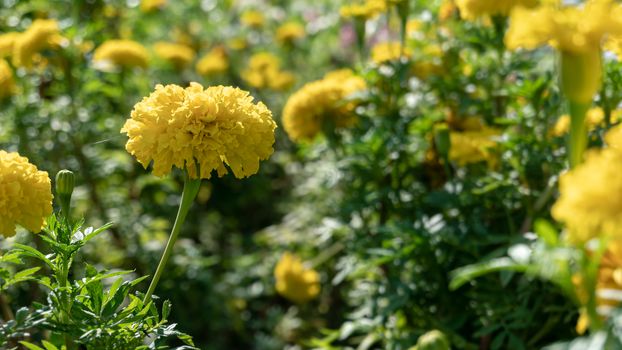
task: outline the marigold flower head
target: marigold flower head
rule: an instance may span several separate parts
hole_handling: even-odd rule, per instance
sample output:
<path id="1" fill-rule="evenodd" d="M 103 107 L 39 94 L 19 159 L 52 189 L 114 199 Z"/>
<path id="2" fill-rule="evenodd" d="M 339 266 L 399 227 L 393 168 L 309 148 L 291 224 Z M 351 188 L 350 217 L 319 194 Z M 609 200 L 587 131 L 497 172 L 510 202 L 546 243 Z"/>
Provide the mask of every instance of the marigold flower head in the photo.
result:
<path id="1" fill-rule="evenodd" d="M 285 45 L 293 43 L 296 40 L 303 38 L 305 35 L 305 29 L 303 25 L 294 21 L 290 21 L 285 23 L 278 27 L 275 34 L 275 38 L 281 45 Z"/>
<path id="2" fill-rule="evenodd" d="M 622 142 L 615 137 L 620 135 L 622 126 L 617 126 L 606 134 L 606 141 L 610 143 L 610 147 L 600 150 L 592 150 L 587 152 L 584 162 L 561 176 L 559 186 L 560 197 L 554 205 L 551 212 L 553 217 L 558 221 L 564 223 L 568 231 L 568 239 L 574 243 L 582 243 L 596 237 L 606 236 L 618 239 L 622 239 L 622 196 L 611 194 L 622 193 L 622 178 L 620 174 L 620 164 L 622 164 L 622 151 L 620 147 Z"/>
<path id="3" fill-rule="evenodd" d="M 189 65 L 194 59 L 196 54 L 194 50 L 190 47 L 185 45 L 173 43 L 165 42 L 157 42 L 154 46 L 154 48 L 156 55 L 165 60 L 171 63 L 177 69 L 181 69 Z"/>
<path id="4" fill-rule="evenodd" d="M 599 50 L 603 39 L 608 34 L 614 35 L 622 34 L 622 7 L 609 0 L 588 0 L 584 6 L 570 6 L 556 7 L 548 5 L 542 5 L 533 9 L 517 8 L 512 12 L 510 23 L 505 39 L 506 46 L 510 49 L 524 48 L 532 49 L 549 43 L 561 51 L 576 54 Z"/>
<path id="5" fill-rule="evenodd" d="M 146 13 L 151 12 L 158 10 L 162 8 L 166 5 L 167 1 L 168 0 L 141 0 L 140 5 L 140 9 L 141 11 Z"/>
<path id="6" fill-rule="evenodd" d="M 223 47 L 215 47 L 205 55 L 197 62 L 196 69 L 199 74 L 203 76 L 209 76 L 222 73 L 227 71 L 229 67 L 229 61 L 226 53 Z"/>
<path id="7" fill-rule="evenodd" d="M 508 15 L 514 7 L 521 6 L 529 7 L 534 6 L 538 3 L 538 0 L 456 0 L 456 4 L 460 12 L 461 18 L 469 20 L 474 20 L 480 17 L 485 16 L 503 15 L 504 16 Z"/>
<path id="8" fill-rule="evenodd" d="M 47 172 L 39 171 L 36 166 L 28 162 L 28 159 L 14 152 L 10 154 L 0 149 L 0 234 L 9 237 L 15 235 L 15 226 L 19 225 L 35 233 L 40 232 L 45 222 L 45 218 L 52 213 L 52 203 L 51 182 Z"/>
<path id="9" fill-rule="evenodd" d="M 280 61 L 278 57 L 270 53 L 264 52 L 254 54 L 250 59 L 247 68 L 242 73 L 242 78 L 251 86 L 258 89 L 268 88 L 279 91 L 285 90 L 291 87 L 295 81 L 295 77 L 292 73 L 280 70 Z"/>
<path id="10" fill-rule="evenodd" d="M 451 132 L 450 135 L 451 146 L 449 154 L 449 158 L 462 166 L 468 164 L 481 162 L 485 161 L 489 164 L 493 164 L 495 161 L 493 150 L 497 145 L 496 138 L 499 137 L 500 132 L 495 129 L 484 127 L 480 130 L 471 130 L 459 132 Z"/>
<path id="11" fill-rule="evenodd" d="M 21 33 L 15 32 L 7 32 L 9 33 L 0 34 L 0 57 L 4 57 L 11 56 L 13 52 L 13 50 L 14 44 L 17 38 L 20 34 Z"/>
<path id="12" fill-rule="evenodd" d="M 366 89 L 366 82 L 349 70 L 345 69 L 329 73 L 323 79 L 306 84 L 289 98 L 283 110 L 283 125 L 286 132 L 293 141 L 310 141 L 320 133 L 326 125 L 336 128 L 342 128 L 349 127 L 355 124 L 357 120 L 352 112 L 356 105 L 354 102 L 348 102 L 344 101 L 349 94 Z"/>
<path id="13" fill-rule="evenodd" d="M 265 18 L 262 12 L 255 10 L 248 10 L 243 12 L 240 18 L 241 23 L 246 26 L 253 28 L 262 28 L 265 23 Z"/>
<path id="14" fill-rule="evenodd" d="M 116 39 L 106 41 L 95 50 L 93 57 L 93 59 L 96 65 L 105 69 L 111 67 L 140 67 L 145 68 L 148 64 L 148 52 L 146 48 L 137 42 L 130 40 Z"/>
<path id="15" fill-rule="evenodd" d="M 176 85 L 157 85 L 155 91 L 135 105 L 130 117 L 120 132 L 127 133 L 129 140 L 125 147 L 145 168 L 153 161 L 153 173 L 157 176 L 163 176 L 169 173 L 174 166 L 180 169 L 186 168 L 192 178 L 209 179 L 215 169 L 220 177 L 227 173 L 226 165 L 238 179 L 255 174 L 259 169 L 259 162 L 266 159 L 273 153 L 274 133 L 276 126 L 271 113 L 263 103 L 253 103 L 253 99 L 248 92 L 233 87 L 217 86 L 204 89 L 199 83 L 192 83 L 186 89 Z M 200 166 L 198 174 L 195 163 Z"/>
<path id="16" fill-rule="evenodd" d="M 14 80 L 13 73 L 9 65 L 5 60 L 0 58 L 0 100 L 15 93 L 15 89 L 16 89 Z"/>
<path id="17" fill-rule="evenodd" d="M 43 50 L 48 49 L 52 49 L 58 47 L 63 39 L 60 33 L 57 21 L 50 19 L 36 19 L 27 30 L 16 37 L 13 46 L 13 64 L 18 67 L 24 67 L 28 68 L 32 67 L 34 56 Z"/>
<path id="18" fill-rule="evenodd" d="M 387 9 L 387 5 L 385 1 L 381 0 L 366 0 L 365 2 L 361 2 L 348 5 L 345 5 L 340 8 L 340 14 L 342 18 L 351 18 L 359 20 L 367 20 L 372 19 Z"/>
<path id="19" fill-rule="evenodd" d="M 402 57 L 408 58 L 412 56 L 412 52 L 409 48 L 403 47 L 400 42 L 382 42 L 384 43 L 379 43 L 373 46 L 371 50 L 371 56 L 373 63 L 380 64 L 400 59 Z"/>
<path id="20" fill-rule="evenodd" d="M 279 294 L 293 302 L 298 303 L 304 303 L 316 298 L 320 291 L 320 280 L 319 275 L 315 270 L 305 267 L 298 257 L 290 253 L 285 252 L 277 264 L 274 271 L 276 282 L 276 290 Z"/>

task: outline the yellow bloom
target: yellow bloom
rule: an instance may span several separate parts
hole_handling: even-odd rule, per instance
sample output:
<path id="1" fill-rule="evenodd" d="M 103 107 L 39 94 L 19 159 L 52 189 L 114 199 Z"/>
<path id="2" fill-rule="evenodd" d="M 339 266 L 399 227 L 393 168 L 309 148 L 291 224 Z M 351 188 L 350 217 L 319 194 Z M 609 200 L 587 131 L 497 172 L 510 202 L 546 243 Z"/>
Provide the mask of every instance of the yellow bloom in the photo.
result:
<path id="1" fill-rule="evenodd" d="M 535 6 L 538 2 L 538 0 L 456 0 L 456 4 L 460 12 L 461 18 L 469 20 L 474 20 L 482 16 L 497 15 L 507 16 L 514 7 L 523 6 L 528 7 Z"/>
<path id="2" fill-rule="evenodd" d="M 512 14 L 509 28 L 505 38 L 506 45 L 510 50 L 519 48 L 532 49 L 543 45 L 550 44 L 563 52 L 578 54 L 600 49 L 602 39 L 608 34 L 622 34 L 622 7 L 607 0 L 588 0 L 584 6 L 566 6 L 559 8 L 543 5 L 533 9 L 517 8 Z"/>
<path id="3" fill-rule="evenodd" d="M 248 43 L 245 37 L 238 37 L 237 38 L 233 38 L 227 41 L 227 46 L 233 50 L 238 51 L 246 49 L 248 47 Z"/>
<path id="4" fill-rule="evenodd" d="M 17 153 L 10 153 L 0 150 L 0 234 L 9 237 L 15 235 L 15 226 L 19 225 L 35 233 L 40 232 L 45 222 L 45 218 L 52 213 L 52 203 L 51 182 L 47 172 L 39 171 L 35 165 L 29 163 L 27 158 L 21 156 Z"/>
<path id="5" fill-rule="evenodd" d="M 262 28 L 265 23 L 265 18 L 262 12 L 254 10 L 249 10 L 244 12 L 243 12 L 240 18 L 241 23 L 246 26 L 253 28 Z"/>
<path id="6" fill-rule="evenodd" d="M 13 50 L 14 44 L 17 38 L 20 34 L 21 33 L 15 32 L 9 32 L 0 35 L 0 57 L 5 57 L 10 56 L 13 52 Z"/>
<path id="7" fill-rule="evenodd" d="M 455 12 L 457 7 L 453 0 L 444 0 L 439 9 L 438 16 L 439 21 L 442 22 L 446 21 L 450 19 L 451 19 Z"/>
<path id="8" fill-rule="evenodd" d="M 165 42 L 158 42 L 153 46 L 157 56 L 164 59 L 169 62 L 177 69 L 181 69 L 187 66 L 194 60 L 195 56 L 195 51 L 190 47 L 185 45 L 173 43 Z"/>
<path id="9" fill-rule="evenodd" d="M 400 59 L 400 57 L 404 57 L 408 58 L 412 56 L 412 51 L 408 48 L 403 48 L 400 42 L 382 42 L 384 43 L 379 43 L 373 46 L 371 50 L 371 57 L 373 62 L 377 64 L 385 63 L 391 61 Z"/>
<path id="10" fill-rule="evenodd" d="M 351 18 L 361 20 L 365 20 L 372 19 L 377 16 L 381 13 L 387 10 L 387 4 L 382 0 L 368 0 L 363 3 L 360 2 L 355 4 L 345 5 L 340 8 L 340 14 L 342 18 Z"/>
<path id="11" fill-rule="evenodd" d="M 24 67 L 28 68 L 32 67 L 33 60 L 34 56 L 43 50 L 58 47 L 62 40 L 59 30 L 58 23 L 54 20 L 36 19 L 27 30 L 16 37 L 13 46 L 13 64 L 18 67 Z"/>
<path id="12" fill-rule="evenodd" d="M 15 93 L 15 83 L 12 70 L 9 65 L 4 59 L 0 59 L 0 99 L 2 99 Z"/>
<path id="13" fill-rule="evenodd" d="M 281 258 L 275 267 L 274 274 L 276 281 L 275 287 L 277 292 L 284 297 L 295 303 L 304 303 L 316 298 L 320 291 L 320 281 L 319 274 L 314 270 L 310 268 L 306 268 L 302 263 L 300 259 L 294 255 L 286 252 Z"/>
<path id="14" fill-rule="evenodd" d="M 106 41 L 95 50 L 93 57 L 95 64 L 104 68 L 112 66 L 123 67 L 140 67 L 145 68 L 148 64 L 148 52 L 146 48 L 137 42 L 130 40 L 117 39 Z"/>
<path id="15" fill-rule="evenodd" d="M 223 47 L 215 47 L 197 62 L 196 69 L 199 74 L 203 76 L 209 76 L 226 72 L 229 67 L 229 61 L 226 53 Z"/>
<path id="16" fill-rule="evenodd" d="M 141 0 L 140 5 L 140 10 L 144 12 L 150 12 L 161 9 L 162 8 L 166 5 L 167 1 L 168 0 Z"/>
<path id="17" fill-rule="evenodd" d="M 591 150 L 586 153 L 585 162 L 561 176 L 559 187 L 560 196 L 551 211 L 553 217 L 566 225 L 569 240 L 574 243 L 581 243 L 602 235 L 618 239 L 622 237 L 622 196 L 614 195 L 622 192 L 622 176 L 620 176 L 620 164 L 622 164 L 622 141 L 618 140 L 622 133 L 622 126 L 617 126 L 606 134 L 606 140 L 610 147 L 600 150 Z"/>
<path id="18" fill-rule="evenodd" d="M 356 118 L 352 112 L 355 106 L 353 102 L 347 103 L 343 101 L 349 94 L 366 89 L 366 83 L 362 78 L 355 76 L 352 71 L 345 69 L 327 74 L 323 79 L 306 84 L 289 98 L 283 110 L 283 125 L 286 132 L 293 141 L 310 141 L 326 127 L 342 128 L 351 126 L 356 123 Z"/>
<path id="19" fill-rule="evenodd" d="M 589 109 L 586 116 L 586 122 L 590 131 L 595 129 L 598 126 L 604 122 L 605 115 L 603 109 L 599 107 Z M 570 116 L 566 114 L 561 116 L 557 121 L 551 133 L 555 136 L 564 136 L 569 131 L 570 125 Z M 613 117 L 612 122 L 616 121 Z"/>
<path id="20" fill-rule="evenodd" d="M 292 44 L 295 40 L 305 37 L 305 30 L 304 26 L 297 22 L 291 21 L 285 23 L 278 27 L 275 34 L 275 39 L 282 45 Z"/>
<path id="21" fill-rule="evenodd" d="M 499 135 L 499 131 L 494 129 L 484 127 L 480 130 L 473 130 L 458 132 L 451 132 L 450 137 L 451 145 L 449 155 L 450 160 L 455 162 L 462 166 L 473 163 L 485 161 L 492 165 L 495 160 L 492 150 L 496 147 L 497 143 L 496 139 Z"/>
<path id="22" fill-rule="evenodd" d="M 609 36 L 604 45 L 604 49 L 613 52 L 616 56 L 618 60 L 618 61 L 622 60 L 622 38 L 621 34 L 616 36 Z M 1 50 L 0 48 L 0 52 L 2 52 Z M 1 43 L 0 46 L 1 48 Z"/>
<path id="23" fill-rule="evenodd" d="M 242 78 L 251 86 L 258 89 L 268 88 L 279 91 L 280 90 L 285 90 L 293 85 L 295 78 L 292 73 L 281 71 L 280 66 L 280 61 L 278 57 L 270 53 L 265 52 L 261 52 L 251 56 L 248 66 L 249 67 L 242 72 Z"/>
<path id="24" fill-rule="evenodd" d="M 232 87 L 217 86 L 204 89 L 199 83 L 192 83 L 185 89 L 176 85 L 157 85 L 155 91 L 135 105 L 130 117 L 120 132 L 127 133 L 129 140 L 125 147 L 145 168 L 153 161 L 153 173 L 157 176 L 163 176 L 169 173 L 174 166 L 180 169 L 187 168 L 191 177 L 209 179 L 215 169 L 220 177 L 228 172 L 225 164 L 238 179 L 258 173 L 260 160 L 265 160 L 272 154 L 276 124 L 272 118 L 272 114 L 263 103 L 253 103 L 253 98 L 248 92 Z M 200 174 L 196 170 L 195 161 L 200 167 Z"/>

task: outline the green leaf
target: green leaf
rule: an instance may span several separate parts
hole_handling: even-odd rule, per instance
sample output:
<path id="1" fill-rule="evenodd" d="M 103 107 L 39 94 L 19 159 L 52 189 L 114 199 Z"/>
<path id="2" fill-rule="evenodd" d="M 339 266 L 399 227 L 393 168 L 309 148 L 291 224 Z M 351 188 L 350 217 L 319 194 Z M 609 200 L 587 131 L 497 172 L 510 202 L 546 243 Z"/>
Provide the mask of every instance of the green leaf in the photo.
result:
<path id="1" fill-rule="evenodd" d="M 476 278 L 489 273 L 505 270 L 523 272 L 528 271 L 529 265 L 525 264 L 521 264 L 508 257 L 503 257 L 462 267 L 451 272 L 451 279 L 449 287 L 452 291 L 459 288 L 466 283 Z"/>
<path id="2" fill-rule="evenodd" d="M 33 350 L 47 350 L 31 343 L 24 341 L 20 341 L 19 343 L 24 346 L 28 349 Z"/>
<path id="3" fill-rule="evenodd" d="M 56 346 L 49 342 L 45 340 L 42 340 L 42 343 L 46 350 L 58 350 L 58 348 Z"/>
<path id="4" fill-rule="evenodd" d="M 534 229 L 536 234 L 547 244 L 553 246 L 557 245 L 558 241 L 558 233 L 554 226 L 548 221 L 543 219 L 537 219 L 534 224 Z"/>
<path id="5" fill-rule="evenodd" d="M 15 243 L 14 246 L 18 252 L 19 250 L 22 255 L 24 255 L 38 259 L 40 260 L 47 264 L 50 268 L 54 269 L 54 265 L 45 255 L 34 248 L 26 245 L 18 244 L 20 243 Z"/>

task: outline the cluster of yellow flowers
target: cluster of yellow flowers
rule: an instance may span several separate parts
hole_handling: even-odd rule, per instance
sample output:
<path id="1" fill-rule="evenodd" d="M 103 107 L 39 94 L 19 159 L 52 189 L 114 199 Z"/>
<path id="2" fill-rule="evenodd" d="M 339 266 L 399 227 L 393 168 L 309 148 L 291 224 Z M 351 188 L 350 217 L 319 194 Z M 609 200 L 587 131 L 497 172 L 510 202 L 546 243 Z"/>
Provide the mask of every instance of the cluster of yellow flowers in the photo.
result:
<path id="1" fill-rule="evenodd" d="M 15 226 L 19 225 L 37 234 L 42 228 L 46 217 L 52 213 L 52 203 L 51 182 L 47 172 L 39 171 L 36 166 L 30 163 L 27 158 L 21 156 L 17 153 L 9 153 L 0 149 L 0 234 L 7 237 L 15 235 Z"/>
<path id="2" fill-rule="evenodd" d="M 601 150 L 591 150 L 587 152 L 585 162 L 561 176 L 559 188 L 560 196 L 552 209 L 552 214 L 555 219 L 565 224 L 568 231 L 568 239 L 574 243 L 583 243 L 593 238 L 600 237 L 609 237 L 622 240 L 622 197 L 613 194 L 622 192 L 622 176 L 620 176 L 620 164 L 622 164 L 622 126 L 617 126 L 609 131 L 605 137 L 608 147 Z"/>
<path id="3" fill-rule="evenodd" d="M 116 67 L 140 67 L 144 68 L 148 66 L 148 51 L 144 46 L 137 42 L 130 40 L 114 39 L 106 41 L 96 49 L 93 55 L 93 60 L 96 66 L 103 69 L 110 69 Z"/>
<path id="4" fill-rule="evenodd" d="M 54 49 L 59 48 L 63 40 L 57 22 L 51 19 L 36 19 L 27 30 L 22 33 L 11 32 L 0 35 L 0 57 L 12 56 L 13 66 L 31 68 L 37 59 L 40 52 L 46 49 Z"/>
<path id="5" fill-rule="evenodd" d="M 591 131 L 600 126 L 604 123 L 605 119 L 605 113 L 603 109 L 599 107 L 595 107 L 588 110 L 585 121 L 587 125 L 589 130 Z M 559 137 L 564 135 L 568 133 L 570 126 L 570 116 L 564 113 L 557 121 L 552 130 L 552 134 Z M 618 110 L 612 111 L 610 123 L 615 123 L 619 121 L 622 114 L 622 110 Z"/>
<path id="6" fill-rule="evenodd" d="M 314 270 L 310 268 L 306 268 L 298 257 L 290 253 L 286 252 L 281 258 L 274 269 L 274 274 L 276 281 L 275 287 L 277 292 L 289 300 L 296 303 L 304 303 L 316 298 L 320 291 L 320 281 L 319 274 Z"/>
<path id="7" fill-rule="evenodd" d="M 481 162 L 485 161 L 489 164 L 493 164 L 495 160 L 493 151 L 497 144 L 497 139 L 500 135 L 499 130 L 483 127 L 479 130 L 472 130 L 457 132 L 450 132 L 450 138 L 451 146 L 449 154 L 449 158 L 462 166 L 468 164 Z"/>
<path id="8" fill-rule="evenodd" d="M 275 39 L 282 45 L 289 45 L 293 44 L 297 40 L 303 38 L 305 35 L 305 29 L 303 25 L 298 22 L 294 21 L 290 21 L 283 24 L 277 28 L 275 35 Z"/>
<path id="9" fill-rule="evenodd" d="M 226 72 L 229 68 L 229 61 L 224 47 L 219 46 L 215 47 L 206 54 L 197 62 L 196 69 L 199 74 L 203 76 L 210 76 L 220 74 Z"/>
<path id="10" fill-rule="evenodd" d="M 321 132 L 326 123 L 336 128 L 350 127 L 356 123 L 356 118 L 352 113 L 355 106 L 354 102 L 345 102 L 344 100 L 349 94 L 366 89 L 366 82 L 348 69 L 344 69 L 327 74 L 323 79 L 306 84 L 289 98 L 283 110 L 283 125 L 286 132 L 293 141 L 309 141 Z"/>
<path id="11" fill-rule="evenodd" d="M 385 42 L 378 43 L 372 47 L 371 52 L 371 57 L 372 61 L 376 64 L 381 64 L 400 59 L 401 57 L 409 58 L 412 56 L 412 52 L 409 48 L 405 47 L 399 42 L 395 41 Z"/>
<path id="12" fill-rule="evenodd" d="M 538 2 L 538 0 L 456 0 L 456 4 L 460 12 L 461 17 L 468 20 L 474 20 L 483 16 L 491 16 L 498 15 L 507 16 L 514 7 L 522 6 L 527 7 L 535 6 Z"/>
<path id="13" fill-rule="evenodd" d="M 154 50 L 157 55 L 161 58 L 167 61 L 171 64 L 178 70 L 180 70 L 191 64 L 194 59 L 196 54 L 194 50 L 190 47 L 186 45 L 174 43 L 166 42 L 158 42 L 154 44 Z"/>
<path id="14" fill-rule="evenodd" d="M 173 167 L 187 170 L 192 178 L 209 179 L 215 169 L 220 177 L 227 173 L 226 164 L 237 178 L 242 178 L 257 173 L 260 160 L 266 160 L 273 152 L 275 123 L 268 108 L 261 102 L 255 104 L 248 92 L 232 87 L 217 86 L 204 89 L 199 83 L 192 83 L 185 89 L 177 85 L 157 86 L 154 92 L 135 105 L 130 117 L 120 132 L 127 133 L 129 139 L 125 147 L 145 168 L 153 161 L 153 173 L 157 176 L 163 176 L 169 173 Z"/>
<path id="15" fill-rule="evenodd" d="M 258 89 L 268 88 L 278 91 L 282 91 L 291 88 L 295 81 L 295 77 L 293 73 L 281 70 L 281 66 L 280 59 L 273 54 L 266 52 L 261 52 L 252 55 L 249 61 L 248 66 L 242 73 L 242 78 L 251 86 Z"/>

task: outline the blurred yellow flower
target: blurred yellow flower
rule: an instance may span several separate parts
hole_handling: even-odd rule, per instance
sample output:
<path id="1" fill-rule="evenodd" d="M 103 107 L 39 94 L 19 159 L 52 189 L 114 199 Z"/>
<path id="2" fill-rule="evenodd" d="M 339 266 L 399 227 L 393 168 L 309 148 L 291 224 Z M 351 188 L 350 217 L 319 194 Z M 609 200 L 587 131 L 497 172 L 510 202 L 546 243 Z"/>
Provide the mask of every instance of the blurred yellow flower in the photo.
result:
<path id="1" fill-rule="evenodd" d="M 248 92 L 232 87 L 219 86 L 204 88 L 199 83 L 192 83 L 185 89 L 176 85 L 157 85 L 155 91 L 136 105 L 121 131 L 129 136 L 126 148 L 145 168 L 153 161 L 153 175 L 164 176 L 170 172 L 172 168 L 187 169 L 190 177 L 209 179 L 215 169 L 219 177 L 228 172 L 226 165 L 238 179 L 258 173 L 259 162 L 268 158 L 273 152 L 275 123 L 269 109 L 261 102 L 255 104 Z M 200 168 L 197 174 L 196 163 Z"/>
<path id="2" fill-rule="evenodd" d="M 0 34 L 0 57 L 6 57 L 12 55 L 13 51 L 14 44 L 17 38 L 20 34 L 21 33 L 16 32 L 7 32 L 9 33 Z"/>
<path id="3" fill-rule="evenodd" d="M 513 8 L 521 6 L 528 7 L 534 6 L 538 4 L 538 0 L 456 0 L 456 4 L 460 12 L 461 19 L 474 20 L 480 17 L 485 16 L 501 15 L 505 16 L 508 15 Z"/>
<path id="4" fill-rule="evenodd" d="M 617 126 L 609 131 L 606 135 L 606 140 L 610 147 L 600 150 L 588 150 L 584 162 L 561 176 L 559 187 L 560 197 L 554 205 L 551 212 L 553 217 L 566 225 L 569 240 L 574 243 L 583 243 L 595 237 L 605 236 L 617 239 L 622 238 L 622 196 L 614 195 L 622 192 L 622 176 L 620 176 L 620 164 L 622 164 L 622 142 L 613 136 L 621 136 L 622 126 Z"/>
<path id="5" fill-rule="evenodd" d="M 499 130 L 483 127 L 479 130 L 470 130 L 459 132 L 450 132 L 450 139 L 451 145 L 449 155 L 450 160 L 455 162 L 462 166 L 473 163 L 477 163 L 485 161 L 490 165 L 494 163 L 496 159 L 493 151 L 497 144 L 496 138 L 498 138 L 500 134 Z"/>
<path id="6" fill-rule="evenodd" d="M 231 39 L 227 41 L 227 46 L 231 49 L 237 51 L 243 50 L 247 48 L 248 47 L 248 43 L 245 37 L 237 37 Z"/>
<path id="7" fill-rule="evenodd" d="M 150 12 L 161 9 L 162 8 L 166 5 L 167 1 L 168 0 L 141 0 L 140 5 L 140 10 L 144 12 Z"/>
<path id="8" fill-rule="evenodd" d="M 93 57 L 94 63 L 99 67 L 104 69 L 112 67 L 139 67 L 146 68 L 148 65 L 148 52 L 146 48 L 139 43 L 131 40 L 116 39 L 106 41 L 95 50 Z"/>
<path id="9" fill-rule="evenodd" d="M 595 107 L 588 110 L 585 121 L 588 126 L 588 130 L 592 131 L 598 126 L 604 122 L 605 118 L 605 114 L 602 108 L 598 107 Z M 560 117 L 553 128 L 552 133 L 553 135 L 558 137 L 563 136 L 568 133 L 570 126 L 570 116 L 566 114 Z M 611 122 L 613 123 L 617 121 L 620 113 L 612 113 Z"/>
<path id="10" fill-rule="evenodd" d="M 438 14 L 438 18 L 440 22 L 443 22 L 448 20 L 452 18 L 457 8 L 455 3 L 454 0 L 444 0 L 440 6 Z"/>
<path id="11" fill-rule="evenodd" d="M 196 55 L 194 50 L 190 47 L 185 45 L 167 42 L 158 42 L 154 44 L 154 48 L 156 55 L 172 64 L 178 70 L 182 69 L 192 63 Z"/>
<path id="12" fill-rule="evenodd" d="M 36 166 L 28 162 L 28 159 L 14 152 L 10 153 L 0 150 L 0 234 L 9 237 L 15 235 L 15 226 L 19 225 L 35 233 L 40 232 L 45 222 L 45 218 L 52 213 L 52 204 L 51 181 L 47 172 L 39 171 Z"/>
<path id="13" fill-rule="evenodd" d="M 305 29 L 303 25 L 294 21 L 290 21 L 283 24 L 277 28 L 275 35 L 275 39 L 282 45 L 290 45 L 297 40 L 303 38 L 305 35 Z"/>
<path id="14" fill-rule="evenodd" d="M 229 61 L 226 52 L 224 48 L 219 45 L 211 50 L 199 60 L 196 66 L 196 69 L 199 74 L 203 76 L 209 76 L 223 73 L 227 71 L 229 67 Z"/>
<path id="15" fill-rule="evenodd" d="M 57 21 L 50 19 L 36 19 L 27 30 L 16 37 L 13 46 L 13 64 L 17 67 L 24 67 L 28 68 L 32 67 L 34 56 L 43 50 L 48 49 L 53 49 L 59 47 L 63 39 L 60 33 Z"/>
<path id="16" fill-rule="evenodd" d="M 381 13 L 387 10 L 387 5 L 385 1 L 381 0 L 367 0 L 364 2 L 360 2 L 342 6 L 340 9 L 340 14 L 342 18 L 351 18 L 361 20 L 365 20 L 372 19 L 377 16 Z"/>
<path id="17" fill-rule="evenodd" d="M 295 80 L 295 76 L 291 72 L 282 71 L 280 67 L 280 59 L 276 56 L 267 52 L 253 54 L 249 60 L 248 67 L 242 73 L 242 78 L 251 86 L 258 89 L 267 88 L 279 91 L 287 89 L 292 86 Z"/>
<path id="18" fill-rule="evenodd" d="M 373 46 L 371 50 L 371 56 L 373 63 L 380 64 L 400 59 L 402 57 L 410 58 L 412 55 L 412 51 L 406 47 L 402 47 L 400 42 L 395 41 L 393 42 L 385 42 L 379 43 Z"/>
<path id="19" fill-rule="evenodd" d="M 6 60 L 0 58 L 0 100 L 6 97 L 14 94 L 16 88 L 12 70 Z"/>
<path id="20" fill-rule="evenodd" d="M 316 298 L 320 291 L 320 278 L 318 273 L 313 269 L 305 267 L 298 257 L 290 253 L 285 252 L 275 267 L 274 274 L 276 282 L 275 287 L 278 293 L 292 302 L 302 304 Z"/>
<path id="21" fill-rule="evenodd" d="M 290 138 L 295 141 L 309 141 L 316 137 L 325 127 L 336 128 L 351 127 L 357 120 L 353 113 L 356 103 L 343 101 L 349 94 L 366 89 L 366 84 L 364 80 L 356 75 L 350 70 L 344 69 L 327 74 L 323 79 L 306 84 L 289 98 L 283 110 L 283 123 L 284 129 Z"/>
<path id="22" fill-rule="evenodd" d="M 255 10 L 247 10 L 241 14 L 240 20 L 243 25 L 253 28 L 260 28 L 264 26 L 265 22 L 265 18 L 263 13 L 259 11 Z"/>

